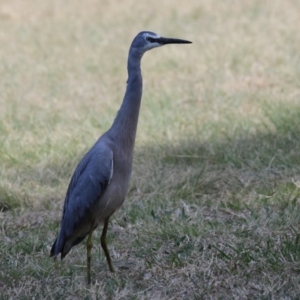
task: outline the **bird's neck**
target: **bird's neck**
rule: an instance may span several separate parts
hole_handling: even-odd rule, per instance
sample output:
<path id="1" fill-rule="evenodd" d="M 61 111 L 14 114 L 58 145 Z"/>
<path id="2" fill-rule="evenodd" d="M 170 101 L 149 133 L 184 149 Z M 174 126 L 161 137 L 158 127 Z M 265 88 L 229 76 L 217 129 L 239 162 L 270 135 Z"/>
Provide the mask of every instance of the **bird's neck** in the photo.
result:
<path id="1" fill-rule="evenodd" d="M 138 121 L 140 106 L 142 95 L 142 77 L 141 70 L 140 66 L 141 56 L 130 53 L 128 61 L 128 77 L 127 86 L 123 101 L 112 126 L 109 131 L 112 137 L 119 145 L 123 150 L 128 151 L 133 151 Z"/>

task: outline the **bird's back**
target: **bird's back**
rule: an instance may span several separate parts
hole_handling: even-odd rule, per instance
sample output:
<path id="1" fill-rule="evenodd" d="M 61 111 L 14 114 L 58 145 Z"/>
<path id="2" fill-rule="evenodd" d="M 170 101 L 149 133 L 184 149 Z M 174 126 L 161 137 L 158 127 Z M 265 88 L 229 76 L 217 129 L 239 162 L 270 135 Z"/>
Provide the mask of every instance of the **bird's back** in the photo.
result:
<path id="1" fill-rule="evenodd" d="M 114 157 L 114 147 L 109 138 L 107 138 L 104 134 L 83 158 L 78 165 L 74 173 L 70 182 L 65 200 L 60 233 L 53 245 L 50 256 L 57 256 L 60 252 L 62 258 L 69 252 L 71 248 L 81 242 L 88 234 L 90 230 L 95 228 L 120 207 L 124 200 L 128 187 L 131 170 L 131 163 L 126 160 L 122 159 L 122 155 L 117 158 Z"/>

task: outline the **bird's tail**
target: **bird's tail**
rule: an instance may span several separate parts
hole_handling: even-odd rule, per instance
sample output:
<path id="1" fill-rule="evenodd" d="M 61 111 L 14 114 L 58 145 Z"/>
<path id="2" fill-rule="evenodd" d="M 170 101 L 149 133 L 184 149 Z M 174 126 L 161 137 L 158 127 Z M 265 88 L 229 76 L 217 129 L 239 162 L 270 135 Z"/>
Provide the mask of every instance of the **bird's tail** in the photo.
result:
<path id="1" fill-rule="evenodd" d="M 75 246 L 84 240 L 87 235 L 87 234 L 77 238 L 71 243 L 67 242 L 66 239 L 61 237 L 61 233 L 60 233 L 54 243 L 51 249 L 50 253 L 50 257 L 54 256 L 55 257 L 59 255 L 61 252 L 61 259 L 63 259 L 69 252 L 73 246 Z"/>
<path id="2" fill-rule="evenodd" d="M 61 234 L 59 234 L 54 243 L 51 249 L 50 253 L 50 257 L 54 256 L 55 257 L 59 255 L 61 252 L 61 258 L 62 260 L 65 255 L 63 255 L 63 253 L 64 243 L 62 243 Z"/>

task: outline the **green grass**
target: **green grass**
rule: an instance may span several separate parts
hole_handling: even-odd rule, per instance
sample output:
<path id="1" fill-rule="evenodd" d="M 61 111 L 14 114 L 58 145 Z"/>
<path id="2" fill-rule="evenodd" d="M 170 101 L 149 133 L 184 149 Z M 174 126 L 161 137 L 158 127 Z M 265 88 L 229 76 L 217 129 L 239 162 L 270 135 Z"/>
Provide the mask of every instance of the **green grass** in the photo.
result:
<path id="1" fill-rule="evenodd" d="M 87 1 L 36 1 L 0 3 L 0 73 L 1 77 L 0 96 L 0 299 L 298 299 L 300 295 L 300 152 L 299 17 L 300 7 L 297 1 L 205 1 L 186 4 L 165 0 L 150 5 L 132 0 L 123 3 Z M 147 53 L 143 59 L 144 91 L 136 143 L 132 180 L 125 204 L 112 218 L 109 229 L 108 241 L 116 273 L 110 274 L 100 246 L 100 230 L 95 231 L 92 263 L 93 283 L 89 288 L 86 284 L 86 255 L 84 242 L 73 249 L 63 262 L 50 260 L 49 253 L 59 227 L 64 197 L 72 172 L 83 155 L 112 123 L 121 102 L 127 77 L 126 64 L 128 47 L 135 34 L 144 29 L 152 30 L 164 35 L 192 40 L 194 44 L 186 46 L 168 46 Z"/>

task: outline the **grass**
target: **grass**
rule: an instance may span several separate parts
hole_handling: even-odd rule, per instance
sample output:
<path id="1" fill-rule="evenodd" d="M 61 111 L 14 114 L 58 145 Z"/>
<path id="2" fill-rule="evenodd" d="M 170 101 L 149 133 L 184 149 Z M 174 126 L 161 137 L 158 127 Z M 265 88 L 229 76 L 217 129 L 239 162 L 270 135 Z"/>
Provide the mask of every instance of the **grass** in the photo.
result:
<path id="1" fill-rule="evenodd" d="M 300 139 L 299 4 L 296 0 L 280 1 L 208 1 L 185 3 L 164 0 L 150 5 L 132 0 L 122 3 L 111 1 L 31 1 L 0 2 L 1 45 L 0 50 L 0 163 L 0 299 L 298 299 L 300 295 L 300 153 Z M 82 156 L 110 125 L 118 109 L 125 89 L 127 50 L 135 33 L 148 28 L 163 35 L 193 40 L 192 46 L 168 46 L 147 53 L 143 59 L 144 89 L 131 184 L 125 204 L 111 220 L 108 237 L 109 246 L 117 273 L 110 274 L 99 243 L 100 233 L 95 231 L 92 264 L 94 284 L 86 286 L 85 249 L 84 243 L 73 249 L 63 262 L 51 260 L 48 256 L 59 227 L 64 196 L 73 170 Z"/>

